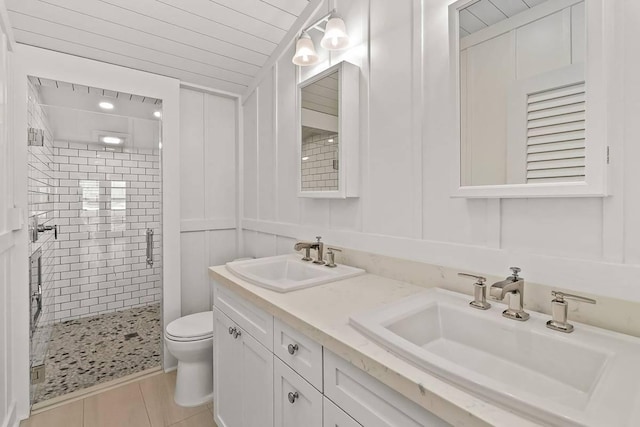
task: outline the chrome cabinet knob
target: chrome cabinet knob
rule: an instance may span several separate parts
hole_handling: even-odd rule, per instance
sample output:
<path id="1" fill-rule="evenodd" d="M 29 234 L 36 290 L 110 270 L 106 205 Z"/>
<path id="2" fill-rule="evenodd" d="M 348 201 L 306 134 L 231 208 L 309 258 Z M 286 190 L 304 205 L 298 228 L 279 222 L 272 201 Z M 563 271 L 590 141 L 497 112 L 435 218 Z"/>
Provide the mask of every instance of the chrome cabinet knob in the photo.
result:
<path id="1" fill-rule="evenodd" d="M 295 402 L 299 397 L 299 395 L 297 391 L 295 392 L 289 392 L 288 395 L 288 401 L 292 404 L 296 403 Z"/>
<path id="2" fill-rule="evenodd" d="M 289 344 L 287 348 L 288 348 L 288 352 L 290 355 L 294 355 L 298 350 L 299 348 L 298 344 Z"/>
<path id="3" fill-rule="evenodd" d="M 230 335 L 234 335 L 233 334 L 236 330 L 236 328 L 234 327 L 229 327 L 228 332 Z"/>
<path id="4" fill-rule="evenodd" d="M 235 329 L 233 334 L 234 338 L 235 339 L 236 339 L 242 335 L 241 331 L 237 329 L 233 328 Z"/>

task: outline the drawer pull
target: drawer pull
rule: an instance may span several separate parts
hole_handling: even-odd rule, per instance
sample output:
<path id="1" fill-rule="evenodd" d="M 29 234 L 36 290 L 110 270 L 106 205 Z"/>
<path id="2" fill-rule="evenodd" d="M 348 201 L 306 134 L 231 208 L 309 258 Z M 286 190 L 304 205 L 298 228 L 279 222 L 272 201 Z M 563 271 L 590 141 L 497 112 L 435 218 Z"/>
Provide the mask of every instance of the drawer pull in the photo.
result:
<path id="1" fill-rule="evenodd" d="M 299 395 L 297 391 L 295 392 L 289 392 L 288 395 L 288 399 L 291 404 L 294 404 L 295 402 L 299 397 Z"/>
<path id="2" fill-rule="evenodd" d="M 297 352 L 299 348 L 298 344 L 289 344 L 288 347 L 288 353 L 292 355 L 293 355 Z"/>

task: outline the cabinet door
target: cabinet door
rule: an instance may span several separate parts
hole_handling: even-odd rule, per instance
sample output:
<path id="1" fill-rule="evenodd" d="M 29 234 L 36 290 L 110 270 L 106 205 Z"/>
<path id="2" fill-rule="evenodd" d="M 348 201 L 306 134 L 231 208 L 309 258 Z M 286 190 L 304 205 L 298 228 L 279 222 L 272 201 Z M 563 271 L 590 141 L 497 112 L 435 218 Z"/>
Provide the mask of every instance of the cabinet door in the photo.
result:
<path id="1" fill-rule="evenodd" d="M 362 427 L 362 426 L 327 398 L 323 396 L 323 427 Z"/>
<path id="2" fill-rule="evenodd" d="M 214 419 L 219 427 L 242 427 L 242 407 L 241 403 L 242 385 L 238 379 L 242 370 L 241 350 L 242 348 L 233 335 L 229 334 L 229 328 L 238 327 L 218 309 L 214 308 L 214 391 Z"/>
<path id="3" fill-rule="evenodd" d="M 320 392 L 278 358 L 274 356 L 275 427 L 322 427 L 322 396 Z"/>
<path id="4" fill-rule="evenodd" d="M 273 406 L 274 402 L 273 385 L 273 354 L 249 334 L 243 330 L 240 342 L 241 350 L 240 360 L 241 368 L 234 373 L 236 380 L 241 383 L 242 391 L 242 427 L 273 427 Z"/>

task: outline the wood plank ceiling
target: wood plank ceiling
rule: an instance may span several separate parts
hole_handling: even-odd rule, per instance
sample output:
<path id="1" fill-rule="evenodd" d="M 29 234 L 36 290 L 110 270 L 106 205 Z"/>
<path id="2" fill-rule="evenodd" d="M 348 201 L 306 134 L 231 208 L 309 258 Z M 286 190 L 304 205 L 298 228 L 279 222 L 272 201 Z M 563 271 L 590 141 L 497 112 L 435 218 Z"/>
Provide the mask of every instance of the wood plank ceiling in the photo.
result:
<path id="1" fill-rule="evenodd" d="M 467 36 L 499 22 L 538 5 L 549 0 L 480 0 L 466 7 L 460 11 L 460 37 Z"/>
<path id="2" fill-rule="evenodd" d="M 29 0 L 6 0 L 11 22 L 17 42 L 176 78 L 182 81 L 240 94 L 250 83 L 308 4 L 307 0 Z"/>

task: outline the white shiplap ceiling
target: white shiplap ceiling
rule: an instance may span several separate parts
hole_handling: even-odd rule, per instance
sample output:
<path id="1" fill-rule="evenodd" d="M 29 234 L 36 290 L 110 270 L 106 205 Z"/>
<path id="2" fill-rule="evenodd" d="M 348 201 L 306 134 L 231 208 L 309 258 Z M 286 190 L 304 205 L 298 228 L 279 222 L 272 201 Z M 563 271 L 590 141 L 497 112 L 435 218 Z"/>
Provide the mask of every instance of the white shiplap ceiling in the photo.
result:
<path id="1" fill-rule="evenodd" d="M 7 0 L 7 6 L 16 41 L 22 43 L 177 78 L 182 81 L 236 93 L 242 93 L 257 74 L 308 4 L 308 0 Z"/>
<path id="2" fill-rule="evenodd" d="M 480 0 L 460 10 L 460 36 L 463 37 L 474 33 L 503 20 L 510 18 L 517 14 L 543 3 L 549 0 Z"/>

